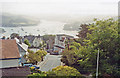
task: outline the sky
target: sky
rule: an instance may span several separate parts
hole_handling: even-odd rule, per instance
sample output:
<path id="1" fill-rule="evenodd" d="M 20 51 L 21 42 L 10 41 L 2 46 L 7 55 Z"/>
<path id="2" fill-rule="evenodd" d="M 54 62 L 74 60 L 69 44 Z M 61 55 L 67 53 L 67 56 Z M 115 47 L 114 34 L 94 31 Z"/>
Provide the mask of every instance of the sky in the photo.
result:
<path id="1" fill-rule="evenodd" d="M 0 4 L 2 12 L 6 12 L 20 14 L 32 15 L 47 14 L 59 14 L 63 15 L 61 14 L 74 15 L 117 15 L 118 13 L 118 4 L 119 0 L 8 0 L 10 1 L 6 0 L 0 0 Z"/>

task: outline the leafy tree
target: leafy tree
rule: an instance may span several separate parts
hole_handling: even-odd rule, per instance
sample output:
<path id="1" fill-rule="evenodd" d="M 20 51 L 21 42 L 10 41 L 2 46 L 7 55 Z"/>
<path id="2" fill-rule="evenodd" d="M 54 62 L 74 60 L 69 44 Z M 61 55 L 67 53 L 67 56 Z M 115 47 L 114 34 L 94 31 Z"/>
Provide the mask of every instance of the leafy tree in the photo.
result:
<path id="1" fill-rule="evenodd" d="M 54 68 L 53 67 L 52 71 L 49 70 L 48 72 L 44 72 L 40 71 L 39 73 L 35 73 L 28 75 L 28 78 L 43 78 L 41 77 L 46 78 L 44 77 L 51 78 L 79 78 L 77 77 L 82 78 L 86 78 L 79 73 L 81 72 L 78 72 L 78 70 L 72 67 L 68 66 L 58 66 Z"/>
<path id="2" fill-rule="evenodd" d="M 28 62 L 35 64 L 39 63 L 38 62 L 43 60 L 43 58 L 47 53 L 47 52 L 43 50 L 39 50 L 36 52 L 31 51 L 33 50 L 28 50 L 28 55 L 26 55 L 26 60 L 27 58 Z"/>
<path id="3" fill-rule="evenodd" d="M 62 61 L 69 65 L 74 66 L 72 67 L 76 66 L 74 65 L 73 61 L 68 61 L 71 60 L 67 58 L 72 56 L 75 54 L 77 58 L 73 58 L 77 60 L 77 62 L 75 64 L 78 63 L 79 67 L 78 70 L 79 68 L 80 72 L 85 71 L 86 73 L 89 72 L 95 74 L 96 70 L 96 62 L 98 50 L 98 48 L 100 52 L 99 63 L 99 75 L 110 74 L 108 75 L 115 76 L 120 76 L 120 68 L 119 70 L 120 62 L 119 64 L 120 58 L 120 39 L 120 35 L 118 34 L 120 30 L 119 28 L 118 30 L 118 21 L 116 21 L 110 18 L 111 19 L 104 20 L 100 20 L 94 19 L 95 23 L 91 24 L 92 25 L 87 26 L 87 30 L 91 32 L 84 33 L 88 36 L 80 37 L 79 40 L 82 40 L 84 45 L 80 46 L 79 49 L 71 50 L 65 50 L 62 57 Z M 79 41 L 78 42 L 79 44 Z"/>
<path id="4" fill-rule="evenodd" d="M 89 26 L 89 30 L 92 30 L 92 32 L 90 35 L 89 33 L 86 41 L 88 46 L 87 47 L 87 48 L 89 52 L 89 60 L 87 61 L 91 61 L 91 62 L 93 66 L 97 64 L 95 64 L 96 62 L 96 57 L 92 55 L 96 55 L 98 51 L 99 48 L 100 52 L 100 57 L 99 68 L 100 68 L 99 70 L 100 74 L 104 74 L 105 73 L 116 76 L 119 75 L 120 71 L 117 69 L 120 65 L 119 63 L 120 59 L 119 54 L 120 50 L 119 46 L 120 48 L 120 45 L 118 44 L 120 41 L 119 42 L 118 27 L 118 21 L 114 21 L 114 20 L 110 18 L 111 19 L 103 20 L 95 20 L 95 23 L 94 23 Z"/>
<path id="5" fill-rule="evenodd" d="M 47 52 L 43 50 L 39 50 L 36 52 L 37 56 L 38 54 L 41 59 L 43 62 L 43 58 L 47 53 Z"/>
<path id="6" fill-rule="evenodd" d="M 78 51 L 75 46 L 70 46 L 70 50 L 66 49 L 64 51 L 62 54 L 62 56 L 61 61 L 67 65 L 73 66 L 71 65 L 77 65 L 77 63 L 78 59 L 79 59 L 77 55 L 77 51 Z"/>
<path id="7" fill-rule="evenodd" d="M 79 49 L 80 45 L 81 47 L 80 43 L 74 42 L 72 42 L 71 45 L 75 46 L 76 49 Z"/>
<path id="8" fill-rule="evenodd" d="M 17 33 L 12 33 L 10 36 L 11 39 L 14 39 L 15 37 L 18 38 L 19 36 L 19 34 Z"/>
<path id="9" fill-rule="evenodd" d="M 77 37 L 78 35 L 78 37 L 83 39 L 87 37 L 87 33 L 88 33 L 92 32 L 88 30 L 88 26 L 90 25 L 87 24 L 81 24 L 79 29 L 81 30 L 79 31 Z"/>
<path id="10" fill-rule="evenodd" d="M 80 72 L 78 72 L 78 70 L 72 67 L 66 66 L 59 66 L 52 69 L 52 71 L 53 72 L 52 75 L 53 75 L 54 72 L 54 75 L 59 76 L 81 76 Z M 51 71 L 50 72 L 49 70 L 48 75 L 51 76 Z"/>
<path id="11" fill-rule="evenodd" d="M 30 47 L 31 45 L 27 39 L 26 40 L 25 38 L 24 43 Z"/>

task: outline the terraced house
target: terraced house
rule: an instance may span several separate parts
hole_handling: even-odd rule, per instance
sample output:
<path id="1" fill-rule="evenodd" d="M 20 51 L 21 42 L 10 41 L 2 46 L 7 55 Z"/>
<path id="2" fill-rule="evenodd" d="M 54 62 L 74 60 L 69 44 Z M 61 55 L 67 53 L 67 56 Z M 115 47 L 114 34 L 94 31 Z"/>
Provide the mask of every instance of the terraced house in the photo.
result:
<path id="1" fill-rule="evenodd" d="M 6 39 L 8 40 L 4 39 L 1 39 L 0 42 L 0 55 L 1 53 L 0 60 L 0 71 L 2 71 L 2 76 L 26 76 L 31 73 L 30 72 L 30 71 L 28 67 L 22 67 L 20 64 L 21 59 L 17 43 L 16 44 L 16 40 Z"/>

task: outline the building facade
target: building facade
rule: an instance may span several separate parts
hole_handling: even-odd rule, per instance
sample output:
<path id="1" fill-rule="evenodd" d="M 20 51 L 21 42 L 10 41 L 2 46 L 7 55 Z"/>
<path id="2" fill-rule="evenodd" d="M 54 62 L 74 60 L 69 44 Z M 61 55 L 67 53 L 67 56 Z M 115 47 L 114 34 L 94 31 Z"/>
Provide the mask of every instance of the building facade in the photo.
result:
<path id="1" fill-rule="evenodd" d="M 16 43 L 16 40 L 0 40 L 0 41 L 2 44 L 0 46 L 0 51 L 1 55 L 0 60 L 0 68 L 6 68 L 13 67 L 17 67 L 21 64 L 19 64 L 20 60 L 20 56 L 18 47 Z"/>
<path id="2" fill-rule="evenodd" d="M 59 34 L 57 35 L 56 35 L 55 39 L 54 48 L 54 52 L 58 52 L 58 54 L 61 54 L 65 48 L 65 40 L 70 38 L 74 38 L 75 37 L 63 34 Z"/>

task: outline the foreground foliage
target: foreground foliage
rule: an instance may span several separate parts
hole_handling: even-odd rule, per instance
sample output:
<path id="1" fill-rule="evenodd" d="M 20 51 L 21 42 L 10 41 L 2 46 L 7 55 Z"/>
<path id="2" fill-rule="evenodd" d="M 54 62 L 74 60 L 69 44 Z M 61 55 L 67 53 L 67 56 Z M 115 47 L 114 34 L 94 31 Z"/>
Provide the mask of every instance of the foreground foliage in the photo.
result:
<path id="1" fill-rule="evenodd" d="M 68 50 L 67 47 L 64 52 L 61 60 L 67 65 L 68 65 L 72 66 L 76 68 L 82 73 L 92 73 L 94 76 L 96 72 L 96 62 L 98 50 L 98 48 L 100 53 L 99 62 L 99 75 L 102 76 L 105 74 L 108 74 L 113 77 L 119 77 L 120 75 L 120 67 L 119 69 L 120 63 L 120 34 L 118 34 L 120 31 L 120 29 L 118 29 L 118 21 L 116 21 L 110 18 L 111 19 L 104 20 L 100 20 L 94 19 L 94 21 L 95 23 L 88 25 L 84 25 L 86 26 L 81 28 L 86 29 L 86 32 L 81 31 L 80 33 L 79 31 L 79 37 L 78 41 L 74 41 L 80 44 L 83 45 L 78 48 L 77 46 L 73 45 L 70 45 L 70 47 L 72 46 L 72 49 Z M 77 48 L 73 48 L 73 46 L 75 47 Z M 81 42 L 82 40 L 82 44 Z M 74 44 L 76 44 L 75 42 Z"/>
<path id="2" fill-rule="evenodd" d="M 40 78 L 44 77 L 51 78 L 77 78 L 75 77 L 82 78 L 86 78 L 84 77 L 79 73 L 81 72 L 78 72 L 78 70 L 72 67 L 68 66 L 59 66 L 54 68 L 53 67 L 52 71 L 44 72 L 40 71 L 32 74 L 27 77 L 30 78 Z"/>

